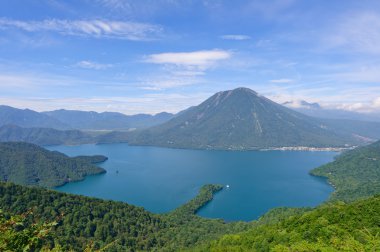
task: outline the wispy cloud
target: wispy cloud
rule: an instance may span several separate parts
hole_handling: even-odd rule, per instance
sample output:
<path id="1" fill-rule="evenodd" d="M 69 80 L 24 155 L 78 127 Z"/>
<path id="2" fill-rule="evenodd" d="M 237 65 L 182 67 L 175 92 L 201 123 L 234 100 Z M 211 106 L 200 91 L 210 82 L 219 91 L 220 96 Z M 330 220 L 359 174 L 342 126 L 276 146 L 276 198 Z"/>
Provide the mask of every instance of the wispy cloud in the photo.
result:
<path id="1" fill-rule="evenodd" d="M 162 77 L 157 76 L 153 78 L 149 78 L 145 80 L 141 83 L 141 89 L 148 90 L 157 90 L 155 91 L 186 86 L 197 84 L 201 82 L 202 81 L 201 79 L 191 75 L 187 76 L 177 76 L 174 74 L 169 74 L 166 76 L 160 76 Z"/>
<path id="2" fill-rule="evenodd" d="M 231 34 L 229 35 L 225 35 L 221 36 L 222 39 L 229 40 L 247 40 L 251 39 L 251 37 L 246 35 Z"/>
<path id="3" fill-rule="evenodd" d="M 369 53 L 380 54 L 380 14 L 373 12 L 361 12 L 344 16 L 332 29 L 329 29 L 329 34 L 326 35 L 323 40 L 325 45 L 329 48 L 341 48 L 349 50 L 353 50 L 359 52 Z"/>
<path id="4" fill-rule="evenodd" d="M 55 32 L 66 35 L 77 36 L 82 36 L 98 38 L 110 38 L 132 40 L 138 41 L 139 40 L 148 40 L 157 39 L 163 31 L 163 27 L 155 25 L 143 23 L 119 21 L 101 20 L 72 20 L 50 19 L 39 21 L 22 21 L 2 18 L 0 21 L 0 29 L 19 29 L 28 32 Z"/>
<path id="5" fill-rule="evenodd" d="M 207 93 L 183 94 L 173 93 L 151 93 L 153 94 L 148 94 L 125 96 L 113 96 L 107 97 L 103 96 L 83 97 L 52 98 L 36 97 L 5 97 L 0 95 L 0 104 L 4 104 L 18 108 L 27 108 L 39 111 L 44 111 L 60 109 L 64 108 L 65 109 L 91 111 L 104 112 L 106 111 L 119 112 L 127 114 L 131 114 L 146 113 L 153 114 L 165 111 L 175 113 L 192 106 L 199 104 L 211 94 Z"/>
<path id="6" fill-rule="evenodd" d="M 288 79 L 282 78 L 284 79 L 274 79 L 269 82 L 276 83 L 290 83 L 295 81 L 292 79 Z"/>
<path id="7" fill-rule="evenodd" d="M 74 65 L 81 68 L 89 69 L 100 70 L 108 69 L 114 66 L 111 64 L 103 64 L 91 61 L 83 60 L 85 61 L 81 61 Z"/>
<path id="8" fill-rule="evenodd" d="M 182 52 L 173 52 L 167 53 L 153 54 L 146 56 L 145 62 L 157 64 L 170 64 L 196 69 L 206 69 L 210 67 L 215 65 L 219 61 L 227 59 L 231 57 L 231 53 L 229 51 L 221 50 L 204 50 L 206 51 Z"/>

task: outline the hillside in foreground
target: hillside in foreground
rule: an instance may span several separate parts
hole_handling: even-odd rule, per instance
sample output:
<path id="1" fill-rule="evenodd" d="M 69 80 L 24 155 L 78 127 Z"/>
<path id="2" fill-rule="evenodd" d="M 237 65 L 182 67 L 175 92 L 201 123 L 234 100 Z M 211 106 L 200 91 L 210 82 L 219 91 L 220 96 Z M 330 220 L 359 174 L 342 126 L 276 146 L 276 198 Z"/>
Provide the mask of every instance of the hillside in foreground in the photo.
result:
<path id="1" fill-rule="evenodd" d="M 295 215 L 273 224 L 267 225 L 260 225 L 245 232 L 223 236 L 219 239 L 191 251 L 223 251 L 227 252 L 232 251 L 380 251 L 380 241 L 379 237 L 380 229 L 380 195 L 348 204 L 340 202 L 323 205 L 311 211 L 299 215 Z"/>

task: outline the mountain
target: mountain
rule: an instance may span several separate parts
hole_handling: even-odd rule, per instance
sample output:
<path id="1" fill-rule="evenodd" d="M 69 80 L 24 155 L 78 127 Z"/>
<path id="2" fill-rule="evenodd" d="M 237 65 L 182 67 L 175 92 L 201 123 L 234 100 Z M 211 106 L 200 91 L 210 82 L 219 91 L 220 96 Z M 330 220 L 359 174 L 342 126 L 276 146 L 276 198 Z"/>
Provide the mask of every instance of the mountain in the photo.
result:
<path id="1" fill-rule="evenodd" d="M 70 129 L 70 126 L 56 119 L 44 114 L 28 109 L 19 109 L 4 105 L 0 105 L 0 126 L 11 124 L 20 126 L 21 127 L 38 127 L 47 128 L 66 129 Z"/>
<path id="2" fill-rule="evenodd" d="M 70 158 L 63 154 L 55 151 L 49 151 L 43 148 L 33 144 L 17 142 L 8 142 L 6 143 L 0 143 L 0 181 L 9 181 L 23 185 L 36 185 L 46 187 L 53 187 L 62 185 L 68 182 L 82 180 L 87 175 L 103 173 L 106 171 L 105 170 L 92 164 L 92 163 L 106 160 L 108 158 L 101 156 Z"/>
<path id="3" fill-rule="evenodd" d="M 247 149 L 260 149 L 264 148 L 301 146 L 312 147 L 340 147 L 361 144 L 363 140 L 350 134 L 331 129 L 325 125 L 319 120 L 297 112 L 276 103 L 247 88 L 239 88 L 232 90 L 219 92 L 214 95 L 199 105 L 191 108 L 179 114 L 166 123 L 138 132 L 128 143 L 138 145 L 150 145 L 181 148 L 222 149 L 242 150 Z"/>
<path id="4" fill-rule="evenodd" d="M 78 144 L 93 143 L 97 143 L 95 137 L 78 130 L 59 130 L 48 128 L 24 128 L 14 125 L 5 125 L 0 128 L 0 142 L 9 142 L 7 141 L 16 142 L 26 142 L 33 143 L 39 145 L 60 145 L 64 144 L 69 145 Z"/>
<path id="5" fill-rule="evenodd" d="M 91 111 L 66 110 L 62 109 L 58 110 L 45 112 L 42 113 L 50 117 L 58 120 L 64 122 L 72 127 L 72 128 L 84 130 L 125 130 L 137 128 L 145 128 L 160 124 L 167 121 L 173 117 L 173 114 L 168 113 L 164 112 L 154 115 L 145 114 L 127 115 L 121 113 L 113 112 L 106 112 L 100 113 Z"/>
<path id="6" fill-rule="evenodd" d="M 345 119 L 350 120 L 369 121 L 380 122 L 380 113 L 360 113 L 352 111 L 349 111 L 341 109 L 332 109 L 324 108 L 317 103 L 309 103 L 305 101 L 301 100 L 302 101 L 289 101 L 282 104 L 288 107 L 301 113 L 314 117 L 330 119 Z"/>
<path id="7" fill-rule="evenodd" d="M 331 199 L 336 200 L 352 201 L 358 198 L 372 196 L 370 195 L 380 194 L 380 141 L 375 142 L 375 143 L 345 152 L 337 157 L 335 161 L 317 168 L 311 171 L 311 175 L 326 177 L 334 186 L 336 190 L 332 194 Z"/>

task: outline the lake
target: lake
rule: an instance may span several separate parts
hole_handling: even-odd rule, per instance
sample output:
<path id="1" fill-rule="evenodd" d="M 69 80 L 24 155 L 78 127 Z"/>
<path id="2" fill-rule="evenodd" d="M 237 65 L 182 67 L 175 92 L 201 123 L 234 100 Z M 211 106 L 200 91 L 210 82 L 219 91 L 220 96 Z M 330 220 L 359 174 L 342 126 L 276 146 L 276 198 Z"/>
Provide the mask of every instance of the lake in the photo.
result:
<path id="1" fill-rule="evenodd" d="M 189 150 L 139 146 L 130 146 L 126 144 L 105 144 L 101 145 L 61 146 L 48 147 L 48 149 L 62 152 L 70 156 L 103 154 L 110 159 L 99 165 L 108 171 L 104 174 L 89 176 L 83 181 L 71 183 L 55 189 L 59 191 L 120 201 L 139 206 L 156 213 L 163 213 L 172 210 L 196 196 L 199 189 L 204 184 L 216 183 L 230 186 L 216 194 L 214 200 L 199 211 L 200 216 L 212 218 L 222 218 L 228 221 L 242 220 L 247 221 L 256 219 L 271 208 L 283 206 L 292 207 L 315 206 L 326 200 L 333 189 L 324 179 L 311 176 L 307 173 L 312 169 L 333 160 L 337 153 L 333 152 L 281 151 L 231 151 Z"/>

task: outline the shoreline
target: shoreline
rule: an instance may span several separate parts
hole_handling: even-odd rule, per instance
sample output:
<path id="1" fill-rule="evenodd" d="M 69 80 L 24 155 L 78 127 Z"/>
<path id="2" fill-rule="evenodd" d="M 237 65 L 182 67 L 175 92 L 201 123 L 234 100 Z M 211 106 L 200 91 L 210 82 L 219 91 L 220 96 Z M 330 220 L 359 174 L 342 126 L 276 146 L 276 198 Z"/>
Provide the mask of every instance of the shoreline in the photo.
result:
<path id="1" fill-rule="evenodd" d="M 351 150 L 357 147 L 358 146 L 344 147 L 315 147 L 297 146 L 292 147 L 288 146 L 290 147 L 272 147 L 268 148 L 260 149 L 260 151 L 271 151 L 275 150 L 284 151 L 327 151 L 340 152 L 348 150 Z"/>

